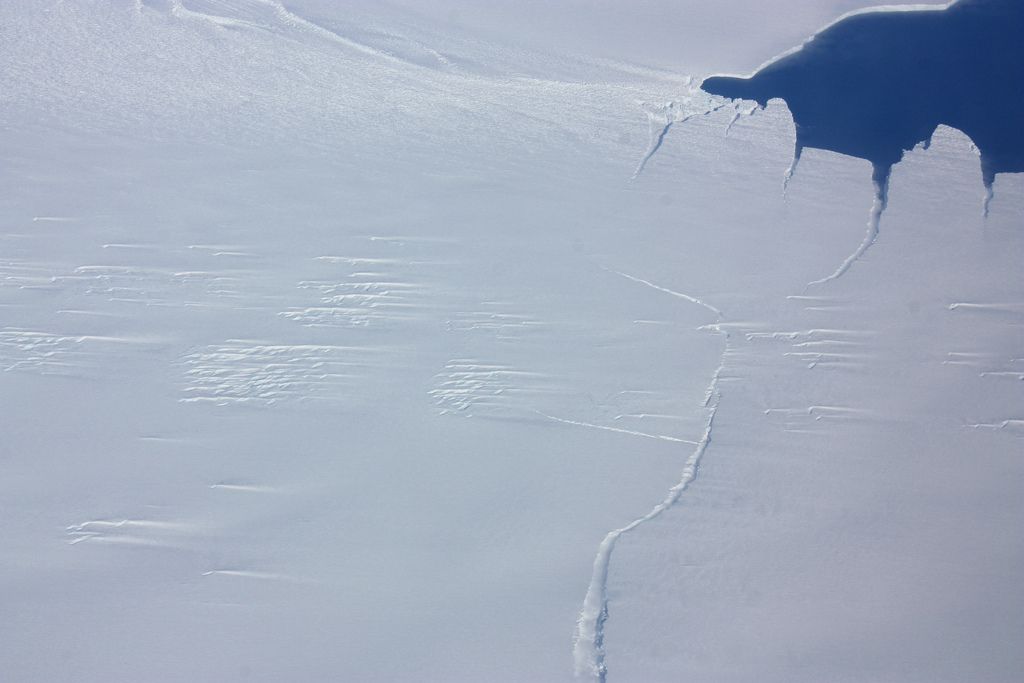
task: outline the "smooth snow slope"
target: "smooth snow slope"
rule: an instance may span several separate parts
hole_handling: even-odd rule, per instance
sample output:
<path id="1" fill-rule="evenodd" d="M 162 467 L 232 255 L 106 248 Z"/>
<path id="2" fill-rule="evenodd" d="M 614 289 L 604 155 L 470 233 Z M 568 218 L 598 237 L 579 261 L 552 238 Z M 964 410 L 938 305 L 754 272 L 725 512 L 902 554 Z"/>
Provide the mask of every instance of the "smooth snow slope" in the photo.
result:
<path id="1" fill-rule="evenodd" d="M 840 281 L 807 289 L 858 244 L 870 191 L 859 162 L 810 153 L 784 201 L 780 182 L 794 139 L 787 113 L 777 106 L 728 126 L 735 112 L 695 89 L 701 63 L 669 71 L 558 52 L 541 33 L 530 47 L 509 47 L 508 35 L 393 5 L 235 0 L 27 0 L 0 4 L 0 399 L 3 417 L 0 489 L 6 515 L 0 666 L 10 680 L 296 680 L 571 681 L 575 627 L 589 590 L 609 611 L 582 669 L 607 663 L 609 680 L 1004 680 L 1019 670 L 1021 548 L 1017 539 L 1021 403 L 1020 178 L 1001 176 L 988 223 L 980 223 L 974 159 L 963 138 L 952 132 L 896 169 L 887 225 L 873 251 Z M 593 561 L 606 534 L 641 518 L 688 480 L 675 504 L 620 536 L 596 585 Z"/>

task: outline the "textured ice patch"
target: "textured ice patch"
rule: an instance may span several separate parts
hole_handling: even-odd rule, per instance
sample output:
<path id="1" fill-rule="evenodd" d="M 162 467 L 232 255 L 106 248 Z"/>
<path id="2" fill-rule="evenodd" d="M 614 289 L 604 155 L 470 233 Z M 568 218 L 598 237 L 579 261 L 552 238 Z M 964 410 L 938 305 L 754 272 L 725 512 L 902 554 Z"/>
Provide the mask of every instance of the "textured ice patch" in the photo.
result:
<path id="1" fill-rule="evenodd" d="M 357 396 L 356 385 L 366 377 L 369 368 L 378 354 L 371 348 L 307 344 L 274 344 L 245 340 L 229 340 L 221 344 L 210 346 L 185 356 L 181 364 L 184 370 L 183 401 L 193 403 L 273 405 L 280 402 L 329 401 L 353 400 Z"/>

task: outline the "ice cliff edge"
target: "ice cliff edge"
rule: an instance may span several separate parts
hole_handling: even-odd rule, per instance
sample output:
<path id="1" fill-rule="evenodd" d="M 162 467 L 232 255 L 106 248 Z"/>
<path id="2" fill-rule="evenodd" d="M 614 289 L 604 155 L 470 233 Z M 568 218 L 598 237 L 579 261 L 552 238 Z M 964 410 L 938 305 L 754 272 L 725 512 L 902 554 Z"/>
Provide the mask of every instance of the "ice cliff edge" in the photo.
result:
<path id="1" fill-rule="evenodd" d="M 873 164 L 875 183 L 884 188 L 892 166 L 899 161 L 905 151 L 928 141 L 938 125 L 944 124 L 967 133 L 980 152 L 983 181 L 990 192 L 997 173 L 1024 171 L 1024 3 L 1019 0 L 960 0 L 945 6 L 918 6 L 883 8 L 848 14 L 810 38 L 803 45 L 765 64 L 749 77 L 711 76 L 700 86 L 708 93 L 734 99 L 754 100 L 764 107 L 770 99 L 781 98 L 787 103 L 797 128 L 796 155 L 805 147 L 828 150 L 868 160 Z"/>

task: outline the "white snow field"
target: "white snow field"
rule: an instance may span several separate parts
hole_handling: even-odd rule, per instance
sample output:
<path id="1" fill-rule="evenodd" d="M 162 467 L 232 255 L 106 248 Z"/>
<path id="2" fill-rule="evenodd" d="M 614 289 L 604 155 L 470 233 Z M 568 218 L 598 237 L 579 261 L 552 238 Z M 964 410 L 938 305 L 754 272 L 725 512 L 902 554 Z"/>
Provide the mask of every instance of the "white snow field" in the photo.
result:
<path id="1" fill-rule="evenodd" d="M 783 195 L 795 132 L 784 103 L 755 113 L 697 89 L 708 72 L 747 72 L 859 2 L 792 0 L 767 7 L 745 2 L 354 2 L 250 0 L 4 0 L 0 7 L 0 492 L 5 519 L 0 570 L 0 679 L 12 681 L 885 681 L 1014 681 L 1024 676 L 1024 496 L 1024 176 L 999 175 L 987 219 L 977 153 L 963 134 L 947 128 L 895 167 L 877 241 L 838 278 L 826 280 L 862 243 L 873 195 L 869 162 L 808 149 Z"/>

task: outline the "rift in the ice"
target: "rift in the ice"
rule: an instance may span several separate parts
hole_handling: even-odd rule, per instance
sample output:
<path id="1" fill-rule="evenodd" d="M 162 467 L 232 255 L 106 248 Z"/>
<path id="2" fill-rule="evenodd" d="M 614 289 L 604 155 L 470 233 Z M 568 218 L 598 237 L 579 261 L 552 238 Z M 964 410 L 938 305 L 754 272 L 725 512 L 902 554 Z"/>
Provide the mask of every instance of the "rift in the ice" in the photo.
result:
<path id="1" fill-rule="evenodd" d="M 908 150 L 928 141 L 941 123 L 967 133 L 980 152 L 986 216 L 997 173 L 1024 171 L 1024 3 L 1019 0 L 960 0 L 943 7 L 875 10 L 850 14 L 821 31 L 798 48 L 774 60 L 749 77 L 712 76 L 700 85 L 706 92 L 732 99 L 754 100 L 763 107 L 773 98 L 785 100 L 793 116 L 797 135 L 794 165 L 804 147 L 829 150 L 871 161 L 876 195 L 867 237 L 854 254 L 827 280 L 840 276 L 876 239 L 880 214 L 885 210 L 890 170 Z"/>
<path id="2" fill-rule="evenodd" d="M 604 642 L 604 630 L 608 615 L 608 578 L 611 558 L 619 539 L 642 525 L 661 516 L 675 505 L 684 491 L 695 478 L 699 464 L 710 443 L 720 400 L 720 382 L 730 348 L 730 335 L 721 310 L 699 298 L 658 285 L 649 281 L 619 271 L 608 271 L 628 280 L 701 307 L 715 316 L 716 322 L 703 328 L 722 335 L 725 341 L 721 362 L 712 377 L 705 394 L 703 405 L 707 412 L 704 431 L 699 441 L 689 443 L 695 447 L 686 463 L 679 481 L 669 491 L 665 498 L 645 514 L 622 527 L 609 532 L 602 541 L 594 561 L 591 579 L 577 623 L 574 647 L 576 677 L 586 677 L 597 683 L 605 683 L 607 676 Z M 629 432 L 636 435 L 649 437 L 652 435 Z"/>

